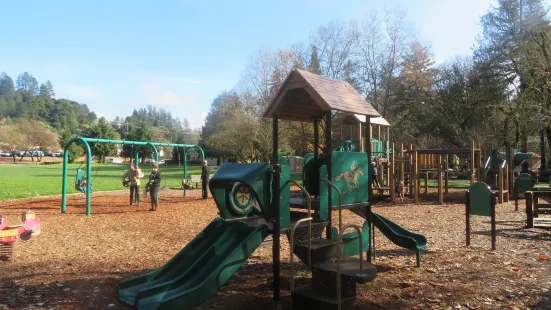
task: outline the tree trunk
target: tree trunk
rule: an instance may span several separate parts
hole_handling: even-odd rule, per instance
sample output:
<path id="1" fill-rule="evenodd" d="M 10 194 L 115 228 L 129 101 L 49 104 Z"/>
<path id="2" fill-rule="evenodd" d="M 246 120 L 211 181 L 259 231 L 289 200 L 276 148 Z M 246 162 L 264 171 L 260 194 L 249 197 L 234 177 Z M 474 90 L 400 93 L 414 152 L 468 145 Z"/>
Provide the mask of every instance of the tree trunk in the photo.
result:
<path id="1" fill-rule="evenodd" d="M 508 127 L 509 123 L 509 119 L 507 117 L 504 122 L 503 130 L 504 140 L 504 144 L 506 149 L 509 149 L 510 145 L 509 142 L 507 138 Z"/>
<path id="2" fill-rule="evenodd" d="M 540 171 L 544 171 L 545 170 L 547 165 L 546 162 L 546 156 L 545 137 L 545 132 L 543 128 L 540 131 L 540 154 L 541 158 Z"/>
<path id="3" fill-rule="evenodd" d="M 547 126 L 545 129 L 547 138 L 547 142 L 550 148 L 551 151 L 551 126 Z M 546 167 L 545 167 L 546 169 L 548 168 Z"/>
<path id="4" fill-rule="evenodd" d="M 518 120 L 515 120 L 515 145 L 518 145 L 520 141 L 520 126 Z"/>
<path id="5" fill-rule="evenodd" d="M 528 152 L 527 147 L 527 137 L 525 132 L 523 131 L 521 138 L 521 152 L 526 153 Z M 522 168 L 521 171 L 525 173 L 529 172 L 528 171 L 529 165 L 528 167 L 528 162 L 527 160 L 522 164 Z"/>

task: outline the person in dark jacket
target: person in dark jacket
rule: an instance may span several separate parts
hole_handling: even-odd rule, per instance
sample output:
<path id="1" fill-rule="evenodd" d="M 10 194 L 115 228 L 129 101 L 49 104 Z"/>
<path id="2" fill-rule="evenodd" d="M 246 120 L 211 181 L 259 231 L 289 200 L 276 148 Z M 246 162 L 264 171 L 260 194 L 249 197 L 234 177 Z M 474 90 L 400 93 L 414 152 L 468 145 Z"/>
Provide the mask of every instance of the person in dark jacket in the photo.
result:
<path id="1" fill-rule="evenodd" d="M 210 175 L 210 170 L 208 166 L 208 164 L 206 160 L 205 159 L 202 168 L 201 178 L 202 186 L 202 199 L 207 199 L 208 197 L 208 182 Z"/>
<path id="2" fill-rule="evenodd" d="M 161 183 L 161 173 L 159 172 L 156 164 L 152 164 L 152 171 L 149 177 L 150 191 L 151 203 L 152 207 L 149 211 L 156 211 L 156 210 L 158 206 L 158 195 Z"/>

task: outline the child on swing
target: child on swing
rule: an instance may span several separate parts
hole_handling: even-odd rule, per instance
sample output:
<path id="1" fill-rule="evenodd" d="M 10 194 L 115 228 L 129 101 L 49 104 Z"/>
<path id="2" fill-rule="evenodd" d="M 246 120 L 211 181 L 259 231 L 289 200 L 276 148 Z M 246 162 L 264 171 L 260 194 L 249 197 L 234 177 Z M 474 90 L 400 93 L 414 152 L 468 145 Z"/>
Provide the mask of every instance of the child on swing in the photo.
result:
<path id="1" fill-rule="evenodd" d="M 188 183 L 187 179 L 183 178 L 182 181 L 182 187 L 187 190 L 193 190 L 194 188 L 193 186 Z"/>

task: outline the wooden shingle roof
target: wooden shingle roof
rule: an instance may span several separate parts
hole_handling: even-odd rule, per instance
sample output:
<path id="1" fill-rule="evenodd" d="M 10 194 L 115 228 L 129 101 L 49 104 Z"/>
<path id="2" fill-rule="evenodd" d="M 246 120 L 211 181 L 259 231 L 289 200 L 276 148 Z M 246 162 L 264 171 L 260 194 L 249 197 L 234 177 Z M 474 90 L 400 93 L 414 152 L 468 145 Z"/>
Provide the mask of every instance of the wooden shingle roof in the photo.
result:
<path id="1" fill-rule="evenodd" d="M 332 110 L 363 115 L 370 117 L 380 117 L 379 113 L 346 81 L 332 79 L 302 70 L 294 69 L 288 76 L 279 90 L 270 103 L 263 117 L 273 118 L 277 117 L 284 120 L 305 121 L 311 121 L 315 119 L 321 119 L 328 111 Z"/>

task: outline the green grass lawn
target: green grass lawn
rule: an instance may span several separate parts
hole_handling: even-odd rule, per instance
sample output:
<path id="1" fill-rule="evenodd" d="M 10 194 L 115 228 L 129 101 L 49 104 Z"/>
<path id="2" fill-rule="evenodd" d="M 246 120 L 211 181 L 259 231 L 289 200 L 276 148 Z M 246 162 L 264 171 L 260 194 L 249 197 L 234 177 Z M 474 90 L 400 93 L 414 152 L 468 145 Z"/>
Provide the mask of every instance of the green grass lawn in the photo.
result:
<path id="1" fill-rule="evenodd" d="M 23 198 L 61 194 L 62 180 L 62 164 L 54 165 L 16 165 L 12 166 L 4 165 L 0 165 L 0 201 L 18 198 Z M 122 186 L 122 176 L 127 170 L 127 164 L 92 164 L 92 182 L 93 192 L 117 190 L 121 190 L 128 189 Z M 162 186 L 177 188 L 181 188 L 181 181 L 183 177 L 183 168 L 176 165 L 161 165 L 159 170 L 162 175 Z M 67 193 L 80 193 L 74 189 L 76 170 L 81 164 L 70 164 L 68 170 Z M 188 179 L 192 175 L 200 175 L 201 171 L 201 166 L 197 165 L 188 165 Z M 142 189 L 151 171 L 150 165 L 144 164 L 140 166 L 145 176 L 142 180 Z M 291 178 L 301 183 L 301 173 L 293 173 Z M 211 177 L 217 169 L 216 166 L 211 166 Z M 85 165 L 81 166 L 85 170 Z M 197 184 L 199 188 L 202 184 Z"/>
<path id="2" fill-rule="evenodd" d="M 448 185 L 449 188 L 467 188 L 471 185 L 469 180 L 449 180 Z M 438 181 L 436 180 L 429 180 L 428 182 L 428 186 L 431 187 L 435 187 L 435 189 L 438 185 Z M 420 182 L 420 187 L 424 187 L 425 183 L 423 179 L 421 179 Z M 445 187 L 445 180 L 443 180 L 442 186 Z"/>
<path id="3" fill-rule="evenodd" d="M 11 199 L 61 194 L 62 180 L 62 173 L 63 171 L 61 163 L 54 165 L 16 165 L 12 166 L 0 165 L 0 201 Z M 122 186 L 122 176 L 128 169 L 126 164 L 92 164 L 92 184 L 94 192 L 128 189 Z M 162 176 L 162 186 L 173 187 L 180 187 L 183 176 L 183 168 L 176 165 L 161 165 L 160 169 Z M 70 164 L 68 170 L 67 193 L 77 193 L 74 187 L 76 174 L 76 170 L 81 164 Z M 188 176 L 201 173 L 201 167 L 197 165 L 188 165 Z M 145 164 L 141 166 L 144 175 L 143 184 L 145 184 L 144 179 L 147 179 L 151 171 L 150 165 Z M 211 167 L 211 176 L 217 167 Z M 85 164 L 81 168 L 85 169 Z"/>

